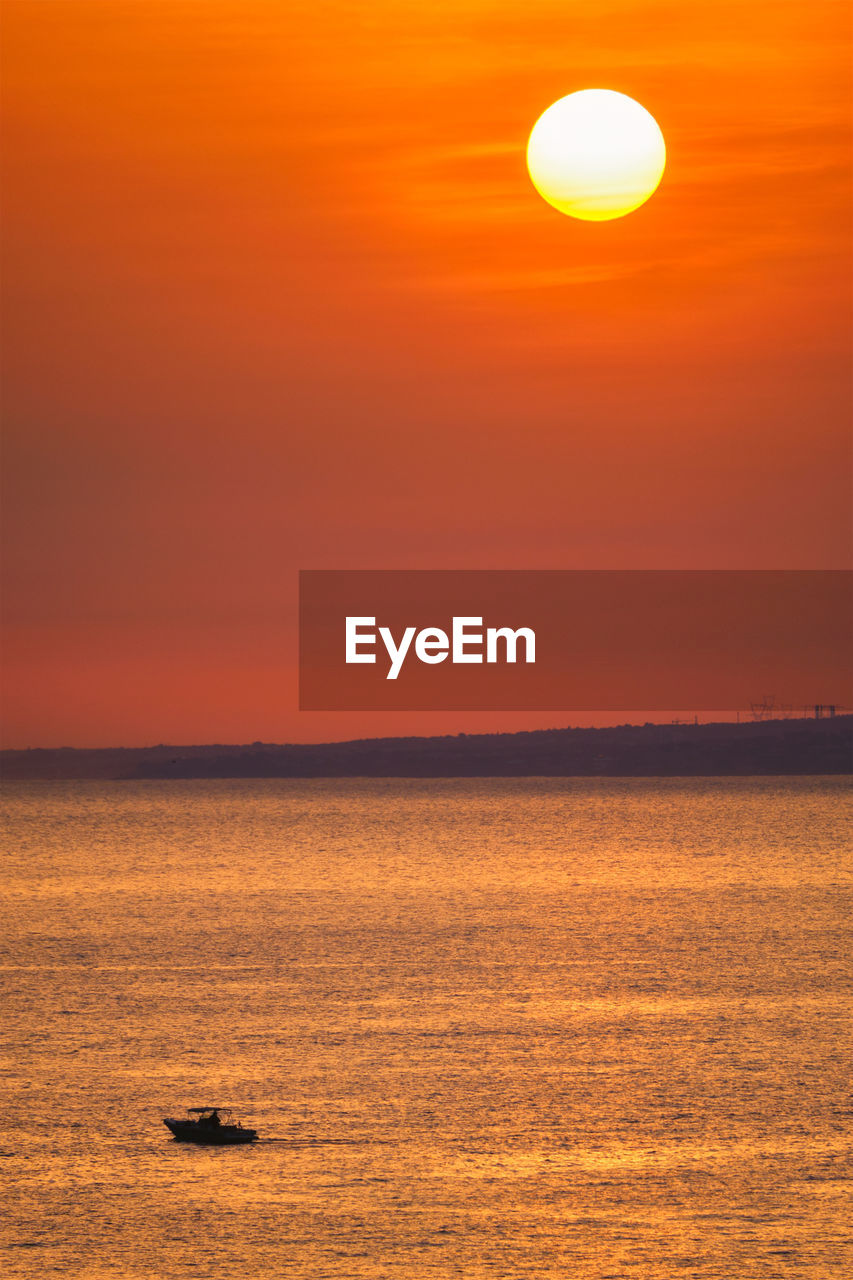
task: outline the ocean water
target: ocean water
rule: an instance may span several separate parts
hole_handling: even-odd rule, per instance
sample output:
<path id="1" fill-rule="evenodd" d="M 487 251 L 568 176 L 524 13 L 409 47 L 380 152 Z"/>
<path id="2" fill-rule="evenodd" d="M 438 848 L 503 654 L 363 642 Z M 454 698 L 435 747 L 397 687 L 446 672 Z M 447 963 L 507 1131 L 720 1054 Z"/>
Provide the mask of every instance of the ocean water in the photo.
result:
<path id="1" fill-rule="evenodd" d="M 351 1280 L 521 1277 L 754 1280 L 765 1277 L 839 1278 L 853 1274 L 851 1127 L 851 802 L 845 779 L 284 781 L 7 784 L 4 788 L 0 1116 L 1 1274 L 12 1277 L 236 1277 Z M 254 1147 L 206 1149 L 173 1142 L 161 1119 L 207 1103 L 230 1106 L 263 1136 Z"/>

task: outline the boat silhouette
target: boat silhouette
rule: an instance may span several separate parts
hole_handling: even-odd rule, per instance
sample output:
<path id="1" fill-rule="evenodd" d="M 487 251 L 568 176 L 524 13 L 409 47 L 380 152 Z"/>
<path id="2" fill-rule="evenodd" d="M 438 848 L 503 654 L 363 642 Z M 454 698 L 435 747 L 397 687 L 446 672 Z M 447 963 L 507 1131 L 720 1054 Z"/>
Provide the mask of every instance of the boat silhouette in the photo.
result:
<path id="1" fill-rule="evenodd" d="M 192 1107 L 187 1109 L 188 1119 L 164 1118 L 164 1123 L 178 1141 L 207 1145 L 229 1145 L 250 1143 L 256 1141 L 258 1137 L 257 1130 L 245 1128 L 238 1122 L 232 1121 L 230 1110 L 220 1107 Z"/>

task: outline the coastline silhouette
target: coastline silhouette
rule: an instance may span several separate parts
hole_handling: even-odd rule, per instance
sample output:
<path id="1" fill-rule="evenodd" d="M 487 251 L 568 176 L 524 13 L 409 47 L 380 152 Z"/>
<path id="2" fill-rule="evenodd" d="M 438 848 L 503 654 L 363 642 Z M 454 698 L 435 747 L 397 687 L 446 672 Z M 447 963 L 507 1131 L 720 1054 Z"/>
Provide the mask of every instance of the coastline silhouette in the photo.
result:
<path id="1" fill-rule="evenodd" d="M 853 772 L 853 714 L 824 719 L 768 720 L 739 723 L 625 725 L 605 728 L 564 728 L 523 732 L 366 739 L 324 744 L 265 744 L 93 749 L 73 748 L 10 750 L 0 753 L 0 771 L 6 779 L 159 779 L 291 777 L 670 776 L 829 775 Z"/>

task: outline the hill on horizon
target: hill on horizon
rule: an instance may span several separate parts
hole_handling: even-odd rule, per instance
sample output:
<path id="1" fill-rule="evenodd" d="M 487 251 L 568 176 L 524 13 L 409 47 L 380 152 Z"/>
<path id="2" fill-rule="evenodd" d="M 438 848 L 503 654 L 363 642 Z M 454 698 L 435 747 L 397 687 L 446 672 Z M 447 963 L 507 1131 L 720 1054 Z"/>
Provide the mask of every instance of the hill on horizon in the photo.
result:
<path id="1" fill-rule="evenodd" d="M 224 778 L 576 776 L 662 776 L 835 775 L 853 773 L 853 714 L 823 719 L 773 720 L 739 723 L 625 725 L 603 728 L 567 728 L 504 733 L 365 739 L 323 744 L 165 745 L 141 748 L 34 748 L 0 751 L 0 773 L 6 780 Z"/>

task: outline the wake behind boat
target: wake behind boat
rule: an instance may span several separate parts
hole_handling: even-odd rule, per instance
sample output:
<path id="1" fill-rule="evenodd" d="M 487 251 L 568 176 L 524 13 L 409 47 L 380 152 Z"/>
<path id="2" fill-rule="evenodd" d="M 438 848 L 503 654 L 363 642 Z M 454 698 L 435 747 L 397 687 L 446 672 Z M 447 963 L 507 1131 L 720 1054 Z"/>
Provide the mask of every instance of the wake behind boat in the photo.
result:
<path id="1" fill-rule="evenodd" d="M 232 1122 L 230 1110 L 219 1107 L 193 1107 L 187 1109 L 189 1119 L 164 1118 L 164 1123 L 173 1134 L 176 1140 L 206 1145 L 227 1145 L 251 1143 L 257 1140 L 258 1136 L 256 1129 L 245 1128 L 238 1122 Z M 227 1118 L 223 1121 L 220 1112 Z"/>

